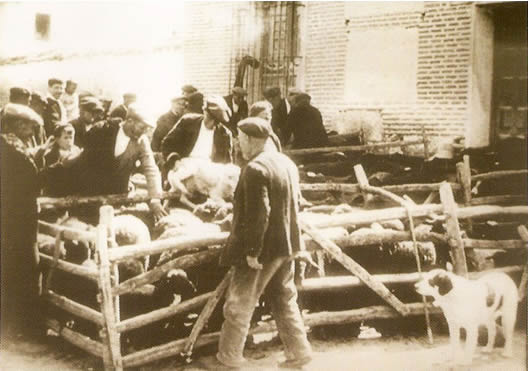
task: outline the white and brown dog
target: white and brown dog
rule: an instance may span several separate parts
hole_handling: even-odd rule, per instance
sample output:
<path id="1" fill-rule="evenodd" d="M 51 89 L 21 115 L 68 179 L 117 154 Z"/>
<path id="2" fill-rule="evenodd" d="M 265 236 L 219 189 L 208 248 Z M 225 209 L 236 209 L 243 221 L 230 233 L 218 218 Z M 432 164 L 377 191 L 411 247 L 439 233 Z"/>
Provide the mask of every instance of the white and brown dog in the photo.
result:
<path id="1" fill-rule="evenodd" d="M 500 316 L 505 339 L 505 344 L 502 355 L 506 357 L 512 357 L 512 343 L 518 303 L 518 295 L 516 285 L 509 276 L 501 272 L 491 272 L 475 280 L 468 280 L 451 272 L 440 269 L 436 269 L 424 274 L 423 280 L 415 284 L 416 291 L 420 294 L 426 296 L 432 296 L 435 300 L 432 304 L 441 308 L 448 323 L 452 356 L 455 363 L 471 364 L 477 344 L 479 325 L 486 325 L 488 333 L 488 342 L 483 352 L 491 352 L 494 345 L 496 333 L 496 320 Z M 460 344 L 460 328 L 466 329 L 466 347 L 463 361 L 459 358 L 462 352 Z"/>

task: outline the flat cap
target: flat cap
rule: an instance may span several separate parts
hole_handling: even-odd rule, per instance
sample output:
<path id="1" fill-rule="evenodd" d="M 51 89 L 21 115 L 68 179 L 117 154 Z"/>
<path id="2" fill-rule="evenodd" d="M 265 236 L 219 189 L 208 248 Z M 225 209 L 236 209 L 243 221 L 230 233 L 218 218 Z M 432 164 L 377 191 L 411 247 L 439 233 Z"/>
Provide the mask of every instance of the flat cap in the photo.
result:
<path id="1" fill-rule="evenodd" d="M 43 121 L 40 115 L 39 115 L 32 109 L 24 105 L 13 103 L 7 103 L 4 108 L 4 114 L 6 119 L 22 120 L 30 122 L 36 125 L 43 126 Z"/>
<path id="2" fill-rule="evenodd" d="M 279 87 L 272 87 L 265 89 L 263 92 L 263 94 L 265 98 L 269 98 L 280 97 L 281 95 L 281 91 Z"/>
<path id="3" fill-rule="evenodd" d="M 208 96 L 205 101 L 205 110 L 209 112 L 213 117 L 217 121 L 225 124 L 225 123 L 229 122 L 230 114 L 231 116 L 231 111 L 229 107 L 223 98 L 224 97 L 214 96 Z"/>
<path id="4" fill-rule="evenodd" d="M 16 99 L 20 97 L 28 97 L 31 95 L 30 91 L 24 88 L 20 87 L 14 87 L 10 88 L 10 99 Z"/>
<path id="5" fill-rule="evenodd" d="M 247 91 L 242 87 L 239 87 L 237 86 L 232 88 L 232 94 L 234 95 L 241 96 L 245 96 L 247 95 Z"/>
<path id="6" fill-rule="evenodd" d="M 182 96 L 176 96 L 172 98 L 171 101 L 172 102 L 182 101 L 186 101 L 186 97 Z"/>
<path id="7" fill-rule="evenodd" d="M 270 124 L 266 120 L 256 117 L 251 117 L 243 120 L 238 123 L 238 129 L 245 133 L 248 136 L 257 138 L 264 139 L 269 137 L 272 131 Z"/>
<path id="8" fill-rule="evenodd" d="M 153 128 L 156 126 L 152 121 L 147 118 L 146 109 L 136 104 L 132 104 L 130 105 L 129 105 L 126 118 L 128 119 L 131 118 L 135 120 L 139 121 Z"/>
<path id="9" fill-rule="evenodd" d="M 182 92 L 186 94 L 190 94 L 194 93 L 198 91 L 198 89 L 192 85 L 188 84 L 181 86 L 181 88 Z"/>
<path id="10" fill-rule="evenodd" d="M 129 99 L 127 98 L 136 99 L 137 97 L 138 96 L 134 93 L 128 92 L 123 94 L 123 97 Z"/>
<path id="11" fill-rule="evenodd" d="M 31 105 L 38 104 L 47 104 L 47 102 L 45 96 L 41 93 L 37 91 L 33 91 L 31 94 Z"/>
<path id="12" fill-rule="evenodd" d="M 80 107 L 84 110 L 92 112 L 97 111 L 103 112 L 105 110 L 104 109 L 100 100 L 95 97 L 91 96 L 86 96 L 80 100 Z"/>
<path id="13" fill-rule="evenodd" d="M 303 91 L 297 88 L 293 87 L 288 89 L 288 96 L 297 95 L 304 93 L 303 92 Z"/>

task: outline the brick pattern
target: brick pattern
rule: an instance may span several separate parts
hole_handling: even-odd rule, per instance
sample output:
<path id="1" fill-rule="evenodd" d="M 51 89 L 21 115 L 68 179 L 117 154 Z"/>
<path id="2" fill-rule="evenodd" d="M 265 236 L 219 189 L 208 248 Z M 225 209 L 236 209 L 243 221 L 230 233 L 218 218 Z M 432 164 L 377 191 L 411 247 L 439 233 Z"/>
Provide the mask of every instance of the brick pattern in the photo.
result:
<path id="1" fill-rule="evenodd" d="M 184 75 L 185 83 L 189 83 L 195 86 L 205 94 L 215 94 L 224 95 L 228 94 L 230 79 L 234 80 L 234 67 L 230 61 L 236 54 L 233 43 L 233 26 L 232 19 L 234 19 L 236 10 L 240 3 L 226 2 L 185 2 L 185 20 L 184 61 Z"/>

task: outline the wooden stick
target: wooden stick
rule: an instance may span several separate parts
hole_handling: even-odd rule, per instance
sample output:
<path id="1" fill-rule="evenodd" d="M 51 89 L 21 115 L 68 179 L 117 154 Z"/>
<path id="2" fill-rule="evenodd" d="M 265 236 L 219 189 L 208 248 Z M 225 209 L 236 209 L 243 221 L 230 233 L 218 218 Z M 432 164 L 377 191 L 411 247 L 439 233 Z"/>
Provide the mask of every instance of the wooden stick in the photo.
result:
<path id="1" fill-rule="evenodd" d="M 470 248 L 479 249 L 517 249 L 524 248 L 524 243 L 520 240 L 491 240 L 469 239 L 463 239 L 464 247 L 466 249 Z"/>
<path id="2" fill-rule="evenodd" d="M 39 220 L 38 223 L 38 227 L 39 233 L 45 234 L 54 237 L 59 233 L 63 233 L 62 234 L 63 239 L 72 240 L 82 240 L 90 242 L 95 242 L 96 237 L 94 232 L 81 231 L 76 229 L 58 225 L 49 223 Z"/>
<path id="3" fill-rule="evenodd" d="M 191 356 L 193 351 L 194 345 L 199 335 L 204 327 L 207 323 L 217 304 L 223 296 L 231 281 L 231 279 L 234 273 L 234 268 L 231 268 L 217 287 L 214 291 L 212 296 L 208 300 L 205 306 L 199 316 L 192 329 L 191 333 L 187 339 L 182 353 L 187 357 Z"/>
<path id="4" fill-rule="evenodd" d="M 385 142 L 362 145 L 341 146 L 331 147 L 327 147 L 304 149 L 290 150 L 284 151 L 286 155 L 291 156 L 295 156 L 304 155 L 325 153 L 330 152 L 352 152 L 365 151 L 370 149 L 379 148 L 385 148 L 396 147 L 419 144 L 423 144 L 423 140 L 416 140 L 414 141 L 405 141 Z"/>
<path id="5" fill-rule="evenodd" d="M 39 197 L 37 200 L 40 206 L 41 210 L 50 210 L 67 209 L 85 206 L 110 205 L 114 206 L 119 205 L 132 204 L 146 202 L 150 201 L 151 197 L 147 195 L 138 195 L 131 197 L 126 194 L 113 194 L 111 195 L 86 197 L 74 196 L 69 196 L 61 198 Z M 179 199 L 180 195 L 180 192 L 163 192 L 159 198 L 162 199 Z"/>
<path id="6" fill-rule="evenodd" d="M 424 149 L 424 159 L 429 159 L 429 144 L 427 135 L 425 125 L 422 125 L 422 133 Z"/>
<path id="7" fill-rule="evenodd" d="M 526 295 L 527 284 L 528 278 L 528 263 L 526 263 L 523 272 L 519 286 L 518 292 L 519 300 L 520 301 L 522 301 Z M 518 227 L 518 232 L 525 245 L 526 248 L 528 248 L 528 229 L 523 225 L 522 225 Z"/>
<path id="8" fill-rule="evenodd" d="M 120 338 L 115 326 L 116 322 L 116 312 L 114 306 L 112 291 L 112 281 L 110 269 L 110 264 L 108 258 L 108 243 L 107 239 L 108 225 L 101 222 L 97 228 L 97 237 L 96 250 L 99 256 L 99 287 L 101 298 L 101 311 L 104 317 L 105 323 L 106 337 L 102 338 L 104 343 L 109 352 L 109 357 L 104 357 L 105 369 L 123 370 L 121 351 Z M 100 220 L 104 222 L 113 215 L 113 208 L 110 206 L 102 206 L 100 209 Z"/>
<path id="9" fill-rule="evenodd" d="M 212 261 L 219 256 L 221 250 L 213 250 L 200 252 L 183 256 L 170 261 L 152 270 L 146 272 L 138 276 L 136 276 L 125 281 L 113 288 L 112 293 L 114 295 L 122 295 L 132 291 L 136 288 L 143 285 L 157 281 L 172 269 L 178 268 L 183 269 Z"/>
<path id="10" fill-rule="evenodd" d="M 318 191 L 325 192 L 336 191 L 353 194 L 359 194 L 361 191 L 359 184 L 337 183 L 304 183 L 300 185 L 302 191 Z M 429 192 L 438 191 L 442 183 L 413 183 L 415 184 L 390 185 L 379 187 L 385 190 L 393 193 L 400 194 L 416 192 Z M 456 183 L 449 183 L 453 186 L 454 191 L 462 187 Z"/>
<path id="11" fill-rule="evenodd" d="M 339 290 L 359 287 L 364 286 L 364 283 L 356 277 L 352 276 L 326 276 L 328 277 L 310 278 L 303 280 L 302 284 L 297 286 L 298 291 L 303 292 L 309 292 L 335 290 Z M 373 279 L 385 285 L 406 284 L 418 282 L 421 278 L 419 272 L 407 273 L 385 274 L 372 275 Z M 491 271 L 498 272 L 503 272 L 509 274 L 519 273 L 523 268 L 520 266 L 510 266 L 486 271 L 484 272 L 473 272 L 469 273 L 469 278 L 474 279 L 480 277 L 483 273 L 487 273 Z"/>
<path id="12" fill-rule="evenodd" d="M 46 300 L 52 304 L 72 314 L 90 321 L 100 325 L 104 325 L 104 320 L 102 314 L 91 308 L 76 302 L 66 297 L 57 294 L 51 290 L 48 289 L 43 295 Z"/>
<path id="13" fill-rule="evenodd" d="M 430 204 L 434 202 L 436 198 L 438 193 L 435 191 L 433 191 L 429 193 L 429 194 L 422 204 L 424 205 L 426 204 Z"/>
<path id="14" fill-rule="evenodd" d="M 51 319 L 46 319 L 46 326 L 58 334 L 64 339 L 72 344 L 97 357 L 102 358 L 103 354 L 103 346 L 101 343 L 81 334 L 66 327 L 61 326 L 59 322 L 55 320 Z"/>
<path id="15" fill-rule="evenodd" d="M 402 315 L 406 315 L 409 311 L 402 302 L 397 298 L 382 284 L 372 279 L 372 276 L 360 265 L 351 258 L 344 254 L 338 246 L 328 239 L 313 227 L 304 221 L 300 221 L 300 225 L 302 230 L 306 233 L 325 250 L 329 252 L 332 257 L 360 279 L 370 288 L 374 291 L 384 300 L 394 308 Z"/>
<path id="16" fill-rule="evenodd" d="M 468 273 L 467 268 L 466 258 L 464 250 L 464 244 L 462 238 L 457 216 L 457 205 L 455 202 L 453 192 L 448 183 L 440 187 L 440 197 L 444 208 L 444 212 L 446 216 L 446 231 L 449 239 L 448 243 L 451 249 L 452 258 L 454 266 L 454 272 L 467 278 Z"/>
<path id="17" fill-rule="evenodd" d="M 506 216 L 513 217 L 524 216 L 528 216 L 528 206 L 506 206 L 508 207 L 485 205 L 480 206 L 473 206 L 461 208 L 458 209 L 457 213 L 458 219 L 477 218 L 487 218 L 491 216 Z"/>
<path id="18" fill-rule="evenodd" d="M 306 326 L 314 327 L 332 324 L 342 324 L 358 322 L 371 319 L 396 318 L 400 318 L 400 314 L 390 307 L 384 306 L 372 306 L 364 308 L 337 312 L 331 312 L 311 313 L 304 315 L 304 322 Z M 186 339 L 179 339 L 165 344 L 146 349 L 127 355 L 123 357 L 123 363 L 125 367 L 135 367 L 165 358 L 179 355 L 183 349 Z M 196 342 L 195 347 L 200 347 L 218 342 L 220 332 L 215 332 L 201 335 Z M 248 334 L 255 334 L 276 331 L 276 327 L 273 321 L 270 321 L 250 330 Z M 423 315 L 423 307 L 422 303 L 413 303 L 405 305 L 409 310 L 409 315 Z M 430 310 L 436 313 L 442 313 L 438 308 L 431 307 Z"/>
<path id="19" fill-rule="evenodd" d="M 166 318 L 198 308 L 206 303 L 209 298 L 213 295 L 213 292 L 209 292 L 192 298 L 175 305 L 171 305 L 167 307 L 159 309 L 124 320 L 116 324 L 116 331 L 123 332 L 132 330 Z"/>
<path id="20" fill-rule="evenodd" d="M 83 277 L 93 281 L 97 282 L 98 278 L 98 274 L 96 270 L 89 269 L 79 265 L 67 262 L 62 260 L 58 260 L 57 263 L 56 268 L 68 273 Z M 54 262 L 53 258 L 43 253 L 39 253 L 40 258 L 42 263 L 48 266 L 53 266 Z"/>
<path id="21" fill-rule="evenodd" d="M 488 196 L 473 198 L 471 201 L 471 205 L 492 205 L 504 203 L 526 204 L 526 201 L 528 197 L 527 195 L 499 195 L 497 196 Z"/>
<path id="22" fill-rule="evenodd" d="M 354 166 L 354 170 L 357 181 L 360 188 L 360 191 L 363 197 L 363 206 L 366 207 L 372 200 L 372 192 L 370 192 L 365 189 L 369 184 L 368 179 L 365 172 L 364 171 L 363 167 L 359 164 Z"/>
<path id="23" fill-rule="evenodd" d="M 143 244 L 119 246 L 119 249 L 113 249 L 109 250 L 109 260 L 112 262 L 133 258 L 139 258 L 150 255 L 159 254 L 166 251 L 181 252 L 192 252 L 198 248 L 224 244 L 230 234 L 227 232 L 220 232 L 222 233 L 207 234 L 188 236 L 180 236 L 151 242 Z"/>
<path id="24" fill-rule="evenodd" d="M 58 231 L 55 238 L 55 243 L 53 255 L 53 261 L 49 268 L 45 283 L 45 287 L 46 289 L 50 289 L 51 288 L 52 280 L 53 276 L 58 264 L 60 256 L 60 253 L 63 247 L 62 234 L 62 232 Z"/>
<path id="25" fill-rule="evenodd" d="M 480 180 L 484 180 L 495 179 L 505 177 L 521 175 L 525 175 L 528 174 L 528 170 L 503 170 L 501 171 L 497 171 L 485 173 L 474 175 L 472 177 L 472 182 L 475 182 Z"/>

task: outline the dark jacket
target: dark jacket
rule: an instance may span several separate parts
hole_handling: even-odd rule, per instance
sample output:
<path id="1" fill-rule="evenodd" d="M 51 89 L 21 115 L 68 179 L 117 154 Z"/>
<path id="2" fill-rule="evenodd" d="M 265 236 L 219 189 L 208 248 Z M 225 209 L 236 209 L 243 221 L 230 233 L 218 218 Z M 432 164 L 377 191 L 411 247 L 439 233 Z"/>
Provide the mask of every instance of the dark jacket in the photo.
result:
<path id="1" fill-rule="evenodd" d="M 293 136 L 293 148 L 310 148 L 327 146 L 328 141 L 328 137 L 325 129 L 320 111 L 308 103 L 305 103 L 292 108 L 287 120 L 287 124 L 282 134 L 283 145 L 286 145 L 289 141 L 292 134 Z"/>
<path id="2" fill-rule="evenodd" d="M 47 97 L 47 104 L 45 110 L 42 115 L 44 123 L 44 128 L 48 137 L 53 135 L 54 130 L 57 123 L 61 122 L 63 118 L 62 117 L 62 112 L 59 101 L 58 101 L 51 97 Z"/>
<path id="3" fill-rule="evenodd" d="M 181 158 L 188 157 L 192 151 L 197 140 L 202 121 L 205 116 L 198 114 L 185 114 L 180 120 L 178 124 L 167 134 L 162 142 L 161 150 L 165 158 L 172 153 L 178 153 Z M 232 133 L 223 125 L 218 122 L 216 128 L 214 129 L 213 146 L 211 158 L 212 162 L 224 163 L 228 163 L 232 162 L 233 158 L 232 154 L 233 150 L 232 139 Z"/>
<path id="4" fill-rule="evenodd" d="M 262 152 L 248 163 L 242 170 L 234 198 L 233 221 L 231 233 L 221 256 L 221 265 L 228 265 L 244 264 L 246 256 L 258 257 L 260 262 L 266 262 L 281 256 L 289 256 L 303 248 L 298 220 L 299 200 L 300 192 L 298 171 L 294 163 L 286 156 L 277 152 Z"/>
<path id="5" fill-rule="evenodd" d="M 272 111 L 272 117 L 271 124 L 274 131 L 279 138 L 281 139 L 282 133 L 287 123 L 288 113 L 285 99 L 282 99 L 278 107 L 274 107 Z"/>
<path id="6" fill-rule="evenodd" d="M 111 113 L 110 112 L 110 117 L 115 117 L 120 118 L 125 121 L 128 110 L 128 109 L 124 104 L 120 104 L 120 105 L 113 109 Z"/>
<path id="7" fill-rule="evenodd" d="M 176 124 L 180 119 L 183 115 L 176 115 L 170 109 L 169 111 L 158 118 L 157 125 L 152 136 L 151 145 L 153 152 L 161 152 L 161 143 L 165 137 Z"/>
<path id="8" fill-rule="evenodd" d="M 238 112 L 233 112 L 233 95 L 228 95 L 223 97 L 230 109 L 231 113 L 230 119 L 226 126 L 230 129 L 234 136 L 237 136 L 238 132 L 237 131 L 237 125 L 239 121 L 248 117 L 248 105 L 245 100 L 241 102 L 238 106 Z"/>
<path id="9" fill-rule="evenodd" d="M 84 148 L 85 142 L 85 137 L 87 133 L 86 126 L 86 122 L 85 124 L 84 120 L 80 117 L 69 122 L 74 127 L 75 131 L 75 133 L 74 144 L 81 148 Z"/>

